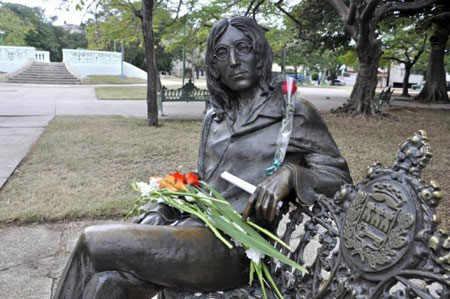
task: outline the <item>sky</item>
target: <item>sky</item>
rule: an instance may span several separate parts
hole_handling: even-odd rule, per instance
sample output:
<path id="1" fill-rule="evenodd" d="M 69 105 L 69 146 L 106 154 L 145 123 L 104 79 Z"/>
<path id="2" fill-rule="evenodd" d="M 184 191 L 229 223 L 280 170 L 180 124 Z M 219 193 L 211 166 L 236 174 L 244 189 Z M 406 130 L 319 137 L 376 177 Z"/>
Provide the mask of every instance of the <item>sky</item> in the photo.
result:
<path id="1" fill-rule="evenodd" d="M 2 0 L 2 2 L 7 3 L 15 3 L 25 5 L 31 7 L 35 7 L 37 6 L 45 9 L 45 15 L 49 18 L 53 16 L 57 16 L 58 18 L 53 24 L 57 26 L 63 25 L 64 23 L 71 24 L 79 25 L 83 21 L 87 21 L 90 15 L 86 15 L 84 11 L 76 11 L 75 6 L 78 1 L 76 0 L 69 0 L 67 4 L 62 4 L 62 0 Z"/>

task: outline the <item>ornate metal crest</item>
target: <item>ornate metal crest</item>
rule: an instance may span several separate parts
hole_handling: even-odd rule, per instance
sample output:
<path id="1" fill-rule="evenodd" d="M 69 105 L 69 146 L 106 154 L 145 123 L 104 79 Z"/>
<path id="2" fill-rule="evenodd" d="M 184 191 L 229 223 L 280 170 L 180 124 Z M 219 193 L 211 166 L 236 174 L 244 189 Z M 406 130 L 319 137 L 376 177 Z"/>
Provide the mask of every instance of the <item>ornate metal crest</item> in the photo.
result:
<path id="1" fill-rule="evenodd" d="M 345 184 L 333 199 L 322 196 L 317 197 L 314 206 L 309 209 L 298 205 L 287 209 L 284 222 L 279 225 L 279 233 L 284 241 L 297 244 L 294 252 L 287 253 L 280 245 L 278 249 L 300 263 L 308 266 L 310 274 L 305 276 L 289 267 L 271 262 L 272 274 L 285 298 L 355 298 L 359 299 L 418 298 L 450 298 L 450 238 L 446 232 L 437 229 L 439 222 L 435 209 L 443 197 L 443 193 L 436 182 L 426 183 L 419 177 L 432 156 L 425 131 L 419 131 L 400 145 L 396 161 L 391 168 L 383 168 L 381 164 L 377 163 L 370 167 L 366 178 L 355 186 Z M 261 298 L 258 287 L 248 287 L 220 293 L 198 294 L 177 293 L 176 298 Z M 317 252 L 312 258 L 307 255 L 312 252 Z"/>

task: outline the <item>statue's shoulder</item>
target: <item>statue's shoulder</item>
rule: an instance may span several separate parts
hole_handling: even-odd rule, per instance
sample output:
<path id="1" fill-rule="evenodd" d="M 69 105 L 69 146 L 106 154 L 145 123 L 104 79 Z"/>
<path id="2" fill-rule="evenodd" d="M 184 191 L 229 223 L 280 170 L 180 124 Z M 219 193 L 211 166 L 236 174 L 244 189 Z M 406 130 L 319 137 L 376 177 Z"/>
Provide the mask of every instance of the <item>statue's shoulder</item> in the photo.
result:
<path id="1" fill-rule="evenodd" d="M 302 117 L 307 121 L 323 121 L 321 116 L 317 109 L 312 103 L 305 99 L 298 96 L 295 96 L 294 100 L 295 106 L 295 117 Z"/>
<path id="2" fill-rule="evenodd" d="M 220 123 L 223 117 L 223 114 L 220 114 L 216 109 L 212 108 L 211 108 L 209 109 L 208 109 L 203 120 L 202 126 L 203 130 L 204 130 L 210 127 L 213 121 L 214 120 Z"/>

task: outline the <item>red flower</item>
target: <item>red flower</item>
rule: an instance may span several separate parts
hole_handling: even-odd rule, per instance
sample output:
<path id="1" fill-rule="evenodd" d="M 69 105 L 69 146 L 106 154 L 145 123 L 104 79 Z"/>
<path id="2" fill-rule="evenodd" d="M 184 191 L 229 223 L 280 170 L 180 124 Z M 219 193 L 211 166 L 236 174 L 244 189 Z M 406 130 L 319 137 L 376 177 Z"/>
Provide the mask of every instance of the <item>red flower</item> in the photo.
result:
<path id="1" fill-rule="evenodd" d="M 199 187 L 200 185 L 199 180 L 197 175 L 192 172 L 189 172 L 188 176 L 187 177 L 187 184 L 190 185 L 194 186 L 195 187 Z"/>
<path id="2" fill-rule="evenodd" d="M 282 90 L 283 94 L 288 94 L 288 82 L 289 81 L 285 80 L 282 85 Z M 292 81 L 292 93 L 290 94 L 295 94 L 295 93 L 297 89 L 297 87 L 295 81 Z"/>
<path id="3" fill-rule="evenodd" d="M 176 183 L 181 183 L 185 184 L 187 183 L 187 179 L 185 174 L 177 172 L 176 171 L 173 175 L 173 176 L 175 179 Z"/>
<path id="4" fill-rule="evenodd" d="M 188 191 L 182 178 L 186 179 L 186 176 L 177 172 L 174 174 L 170 173 L 163 178 L 159 183 L 162 189 L 166 189 L 172 191 L 184 191 L 182 192 Z M 177 175 L 178 179 L 175 179 Z"/>

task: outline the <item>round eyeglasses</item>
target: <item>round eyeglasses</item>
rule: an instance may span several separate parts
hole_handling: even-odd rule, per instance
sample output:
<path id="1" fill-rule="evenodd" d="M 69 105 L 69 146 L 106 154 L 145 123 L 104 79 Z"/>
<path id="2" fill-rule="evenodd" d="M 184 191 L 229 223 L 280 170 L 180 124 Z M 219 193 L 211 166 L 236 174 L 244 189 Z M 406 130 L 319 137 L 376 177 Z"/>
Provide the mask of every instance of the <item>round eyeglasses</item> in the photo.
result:
<path id="1" fill-rule="evenodd" d="M 243 55 L 247 54 L 251 51 L 252 47 L 252 45 L 245 41 L 238 41 L 233 48 L 233 46 L 228 46 L 222 45 L 216 48 L 214 52 L 214 57 L 219 60 L 223 61 L 228 59 L 229 58 L 231 49 L 234 49 L 234 53 L 239 55 Z"/>

